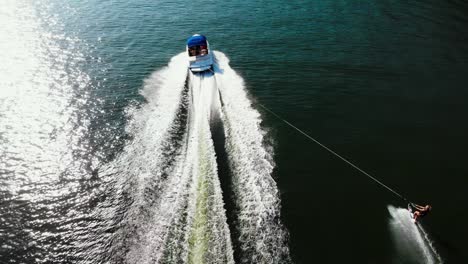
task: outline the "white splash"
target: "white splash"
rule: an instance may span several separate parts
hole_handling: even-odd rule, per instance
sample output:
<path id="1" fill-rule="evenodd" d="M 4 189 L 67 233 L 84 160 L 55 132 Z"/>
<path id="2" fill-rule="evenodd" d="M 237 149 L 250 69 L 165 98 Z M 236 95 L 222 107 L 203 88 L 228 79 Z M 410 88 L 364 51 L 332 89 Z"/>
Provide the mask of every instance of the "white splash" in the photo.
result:
<path id="1" fill-rule="evenodd" d="M 260 126 L 260 114 L 251 107 L 241 78 L 229 67 L 227 58 L 221 53 L 215 52 L 220 64 L 215 66 L 215 74 L 208 72 L 188 75 L 185 54 L 176 55 L 166 68 L 156 72 L 146 80 L 142 93 L 147 101 L 141 108 L 130 110 L 130 121 L 127 132 L 133 137 L 120 156 L 100 173 L 107 176 L 113 187 L 108 190 L 109 199 L 102 204 L 96 217 L 104 220 L 108 229 L 115 228 L 103 241 L 104 246 L 101 252 L 95 249 L 88 259 L 89 264 L 95 262 L 100 254 L 106 255 L 106 263 L 234 263 L 234 255 L 218 172 L 210 124 L 217 118 L 224 123 L 226 142 L 226 153 L 229 159 L 236 204 L 238 208 L 236 220 L 236 230 L 239 235 L 236 239 L 240 249 L 241 263 L 284 263 L 289 261 L 286 233 L 279 220 L 280 204 L 276 184 L 271 175 L 274 166 L 270 146 L 264 146 L 264 133 Z"/>
<path id="2" fill-rule="evenodd" d="M 118 230 L 107 240 L 109 250 L 94 255 L 106 254 L 112 263 L 124 262 L 129 263 L 161 263 L 167 244 L 167 240 L 170 233 L 179 232 L 180 225 L 176 224 L 183 215 L 184 199 L 188 195 L 187 186 L 190 179 L 185 161 L 186 133 L 182 132 L 182 138 L 175 143 L 172 137 L 178 128 L 184 129 L 180 119 L 181 113 L 180 109 L 184 99 L 183 94 L 187 73 L 187 66 L 184 54 L 179 54 L 172 59 L 168 66 L 152 74 L 145 82 L 142 94 L 148 102 L 139 109 L 130 109 L 130 122 L 127 128 L 128 132 L 133 138 L 118 158 L 102 171 L 101 175 L 109 175 L 112 187 L 109 191 L 110 198 L 101 206 L 98 218 L 107 219 L 107 226 L 119 226 Z M 93 263 L 95 256 L 89 256 L 89 262 Z"/>
<path id="3" fill-rule="evenodd" d="M 258 111 L 253 108 L 246 91 L 243 79 L 230 67 L 228 58 L 222 52 L 215 52 L 217 63 L 215 67 L 217 86 L 220 92 L 223 105 L 222 110 L 222 117 L 224 125 L 226 138 L 226 148 L 233 177 L 233 185 L 237 209 L 237 218 L 239 235 L 238 239 L 241 245 L 242 257 L 241 262 L 246 263 L 284 263 L 289 261 L 289 250 L 287 244 L 287 234 L 280 222 L 280 201 L 276 183 L 271 176 L 274 167 L 272 147 L 265 144 L 265 132 L 260 125 L 262 120 Z"/>
<path id="4" fill-rule="evenodd" d="M 388 209 L 391 216 L 389 223 L 394 242 L 398 253 L 398 258 L 408 260 L 412 263 L 426 263 L 428 264 L 443 263 L 442 259 L 433 246 L 431 241 L 421 225 L 418 223 L 415 224 L 412 219 L 408 210 L 403 208 L 396 208 L 390 205 L 389 204 Z"/>
<path id="5" fill-rule="evenodd" d="M 190 74 L 190 81 L 193 101 L 192 108 L 192 127 L 189 135 L 194 139 L 193 145 L 194 151 L 197 155 L 194 156 L 193 179 L 191 198 L 191 225 L 189 237 L 189 250 L 188 263 L 234 263 L 229 227 L 228 228 L 221 189 L 217 171 L 217 167 L 214 147 L 209 125 L 214 113 L 219 111 L 220 104 L 217 90 L 213 75 L 205 73 L 196 75 Z"/>

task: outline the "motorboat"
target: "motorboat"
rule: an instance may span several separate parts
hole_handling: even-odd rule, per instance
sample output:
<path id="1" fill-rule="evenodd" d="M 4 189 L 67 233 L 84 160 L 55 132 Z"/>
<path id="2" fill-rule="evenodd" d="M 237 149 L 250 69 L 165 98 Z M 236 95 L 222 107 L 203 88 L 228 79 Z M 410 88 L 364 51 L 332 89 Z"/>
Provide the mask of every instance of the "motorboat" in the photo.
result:
<path id="1" fill-rule="evenodd" d="M 195 34 L 188 39 L 186 48 L 189 60 L 189 69 L 193 72 L 200 72 L 205 71 L 211 69 L 214 61 L 212 52 L 209 48 L 209 44 L 205 36 L 199 34 Z"/>

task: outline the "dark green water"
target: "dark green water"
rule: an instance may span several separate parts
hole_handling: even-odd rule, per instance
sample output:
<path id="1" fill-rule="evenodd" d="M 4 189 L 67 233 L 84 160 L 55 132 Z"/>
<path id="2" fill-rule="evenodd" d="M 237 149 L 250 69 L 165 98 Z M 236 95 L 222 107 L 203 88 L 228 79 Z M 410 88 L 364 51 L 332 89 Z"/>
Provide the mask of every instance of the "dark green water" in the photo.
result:
<path id="1" fill-rule="evenodd" d="M 419 203 L 432 203 L 434 211 L 421 223 L 445 263 L 463 263 L 468 261 L 468 256 L 464 249 L 468 235 L 466 220 L 468 214 L 466 150 L 468 146 L 467 98 L 468 94 L 468 4 L 463 1 L 380 1 L 371 3 L 362 1 L 288 1 L 228 2 L 206 1 L 181 2 L 173 1 L 39 1 L 11 1 L 0 4 L 0 107 L 0 263 L 124 263 L 124 258 L 106 256 L 106 252 L 126 251 L 125 243 L 134 243 L 119 225 L 101 221 L 108 211 L 99 211 L 114 193 L 123 193 L 111 218 L 117 223 L 128 214 L 126 210 L 143 206 L 126 199 L 133 186 L 114 189 L 112 183 L 122 175 L 109 173 L 108 168 L 134 139 L 131 126 L 133 109 L 144 107 L 147 102 L 140 92 L 151 73 L 167 65 L 170 59 L 184 50 L 186 38 L 197 32 L 207 36 L 213 49 L 223 52 L 230 60 L 230 65 L 243 79 L 252 100 L 263 104 L 413 201 Z M 276 166 L 273 173 L 281 197 L 281 222 L 288 231 L 290 255 L 295 263 L 432 263 L 412 259 L 398 250 L 389 225 L 390 216 L 386 205 L 405 207 L 405 202 L 334 157 L 254 104 L 262 115 L 262 124 L 274 145 Z M 235 260 L 245 259 L 235 251 Z M 138 231 L 138 224 L 126 228 Z"/>

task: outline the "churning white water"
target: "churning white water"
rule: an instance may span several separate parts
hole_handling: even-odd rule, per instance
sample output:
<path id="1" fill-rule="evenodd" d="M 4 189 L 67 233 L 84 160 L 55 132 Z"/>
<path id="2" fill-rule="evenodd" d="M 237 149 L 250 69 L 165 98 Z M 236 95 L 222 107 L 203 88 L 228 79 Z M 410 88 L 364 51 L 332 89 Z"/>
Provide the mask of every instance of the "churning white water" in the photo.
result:
<path id="1" fill-rule="evenodd" d="M 241 261 L 245 263 L 283 263 L 288 261 L 289 252 L 286 239 L 286 232 L 280 222 L 280 201 L 276 183 L 271 176 L 274 166 L 272 148 L 265 143 L 266 132 L 260 127 L 261 117 L 258 111 L 253 108 L 252 103 L 248 98 L 243 79 L 228 65 L 229 60 L 222 52 L 216 52 L 217 63 L 215 67 L 217 86 L 220 92 L 223 104 L 222 115 L 226 137 L 226 150 L 228 154 L 232 177 L 235 200 L 238 209 L 237 219 L 241 249 L 245 254 Z"/>
<path id="2" fill-rule="evenodd" d="M 280 222 L 280 203 L 276 184 L 271 175 L 273 169 L 272 148 L 265 143 L 265 133 L 260 126 L 261 116 L 252 106 L 245 89 L 242 78 L 229 67 L 225 54 L 215 52 L 216 62 L 214 72 L 196 73 L 187 72 L 186 54 L 179 54 L 172 59 L 168 66 L 152 74 L 145 82 L 142 93 L 147 102 L 139 109 L 129 109 L 128 133 L 132 138 L 119 157 L 102 171 L 112 187 L 107 190 L 108 198 L 100 207 L 95 216 L 103 222 L 100 241 L 88 241 L 89 252 L 88 261 L 92 262 L 104 254 L 109 263 L 234 263 L 234 250 L 238 260 L 243 263 L 282 263 L 290 261 L 285 232 Z M 211 125 L 215 121 L 223 123 L 225 138 L 225 152 L 228 160 L 232 187 L 232 197 L 224 195 L 224 199 L 233 199 L 235 218 L 228 224 L 226 209 L 220 182 Z M 102 244 L 100 251 L 96 249 L 97 244 Z"/>
<path id="3" fill-rule="evenodd" d="M 433 246 L 431 241 L 428 235 L 419 223 L 413 223 L 413 221 L 408 210 L 403 208 L 396 208 L 390 205 L 389 204 L 388 209 L 391 216 L 389 224 L 390 228 L 398 255 L 397 259 L 398 263 L 424 263 L 428 264 L 443 263 L 442 259 Z"/>

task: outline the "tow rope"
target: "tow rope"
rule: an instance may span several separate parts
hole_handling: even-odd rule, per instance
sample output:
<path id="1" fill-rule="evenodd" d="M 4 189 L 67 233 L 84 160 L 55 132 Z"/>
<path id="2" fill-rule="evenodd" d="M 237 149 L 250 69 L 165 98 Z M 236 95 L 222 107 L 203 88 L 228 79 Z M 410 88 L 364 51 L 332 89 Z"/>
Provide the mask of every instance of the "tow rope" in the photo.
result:
<path id="1" fill-rule="evenodd" d="M 406 202 L 410 204 L 413 204 L 406 198 L 402 195 L 371 175 L 351 162 L 343 157 L 314 138 L 295 126 L 262 104 L 257 102 L 257 104 L 270 113 L 283 122 L 303 135 L 329 152 L 360 172 L 377 183 L 391 192 Z"/>

